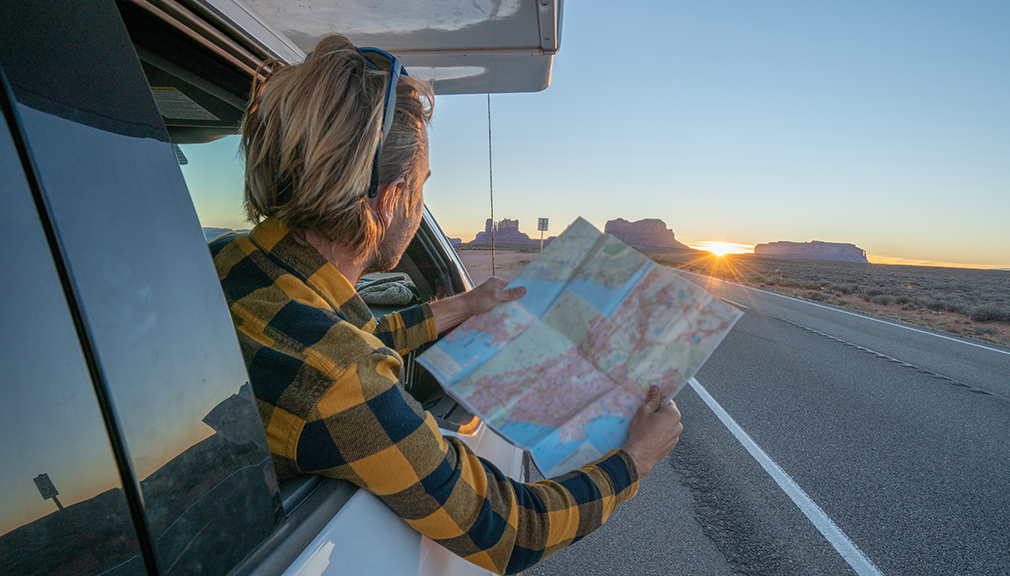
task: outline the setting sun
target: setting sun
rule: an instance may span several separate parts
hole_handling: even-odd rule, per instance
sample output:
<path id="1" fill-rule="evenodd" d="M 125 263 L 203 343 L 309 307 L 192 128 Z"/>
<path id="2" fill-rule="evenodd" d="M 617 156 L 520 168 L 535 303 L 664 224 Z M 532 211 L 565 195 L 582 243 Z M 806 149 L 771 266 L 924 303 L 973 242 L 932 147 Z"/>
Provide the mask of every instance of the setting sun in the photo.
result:
<path id="1" fill-rule="evenodd" d="M 712 241 L 706 241 L 690 244 L 691 248 L 710 252 L 717 256 L 723 256 L 727 254 L 744 254 L 753 252 L 753 246 L 741 244 Z"/>

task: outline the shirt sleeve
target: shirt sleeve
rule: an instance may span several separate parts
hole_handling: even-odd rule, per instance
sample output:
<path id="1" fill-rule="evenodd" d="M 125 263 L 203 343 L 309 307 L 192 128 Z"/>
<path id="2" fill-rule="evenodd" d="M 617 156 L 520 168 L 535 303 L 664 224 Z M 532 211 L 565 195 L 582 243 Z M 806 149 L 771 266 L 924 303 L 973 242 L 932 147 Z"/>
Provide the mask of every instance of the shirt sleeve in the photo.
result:
<path id="1" fill-rule="evenodd" d="M 402 356 L 422 345 L 437 338 L 437 333 L 434 317 L 429 304 L 426 303 L 399 311 L 388 314 L 379 319 L 373 333 L 382 343 Z"/>
<path id="2" fill-rule="evenodd" d="M 301 471 L 346 479 L 379 497 L 412 527 L 461 557 L 498 574 L 519 572 L 583 537 L 602 525 L 617 506 L 633 496 L 638 490 L 638 473 L 628 453 L 615 450 L 596 462 L 556 479 L 526 485 L 508 478 L 492 464 L 476 456 L 460 439 L 442 436 L 433 418 L 396 383 L 401 359 L 378 348 L 339 375 L 319 403 L 319 419 L 306 422 L 297 441 L 296 463 Z"/>

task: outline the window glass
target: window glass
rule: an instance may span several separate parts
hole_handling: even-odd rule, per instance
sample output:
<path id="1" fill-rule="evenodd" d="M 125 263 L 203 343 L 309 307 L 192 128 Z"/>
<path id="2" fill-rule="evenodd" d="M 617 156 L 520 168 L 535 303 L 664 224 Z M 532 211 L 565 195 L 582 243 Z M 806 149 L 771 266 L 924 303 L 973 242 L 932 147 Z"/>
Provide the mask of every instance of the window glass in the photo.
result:
<path id="1" fill-rule="evenodd" d="M 208 241 L 228 232 L 249 230 L 252 225 L 247 221 L 242 203 L 244 182 L 244 161 L 239 150 L 240 135 L 232 135 L 204 144 L 177 144 L 182 171 L 205 236 Z M 368 275 L 362 278 L 358 286 L 384 281 L 401 284 L 392 290 L 387 286 L 373 286 L 363 296 L 377 316 L 428 300 L 437 295 L 436 289 L 419 266 L 428 261 L 427 251 L 414 243 L 404 256 L 395 271 Z"/>
<path id="2" fill-rule="evenodd" d="M 244 162 L 238 151 L 240 136 L 233 134 L 208 143 L 177 145 L 184 158 L 181 168 L 200 221 L 208 240 L 231 230 L 246 230 L 250 228 L 242 205 L 244 178 Z"/>
<path id="3" fill-rule="evenodd" d="M 0 211 L 0 229 L 4 230 L 5 248 L 0 254 L 0 330 L 4 331 L 0 351 L 0 376 L 4 398 L 0 405 L 0 562 L 0 573 L 24 575 L 145 574 L 145 570 L 119 475 L 60 282 L 18 158 L 5 123 L 0 119 L 0 200 L 5 208 Z"/>
<path id="4" fill-rule="evenodd" d="M 91 336 L 139 488 L 160 568 L 179 574 L 225 574 L 272 532 L 281 516 L 279 493 L 263 429 L 224 298 L 169 143 L 111 133 L 19 105 L 19 111 Z"/>

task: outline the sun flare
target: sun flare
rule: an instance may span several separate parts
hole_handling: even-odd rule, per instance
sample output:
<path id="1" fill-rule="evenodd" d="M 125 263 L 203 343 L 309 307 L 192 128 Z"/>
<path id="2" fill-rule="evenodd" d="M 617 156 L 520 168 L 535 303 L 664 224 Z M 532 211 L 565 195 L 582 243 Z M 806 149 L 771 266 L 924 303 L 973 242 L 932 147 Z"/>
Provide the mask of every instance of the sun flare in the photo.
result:
<path id="1" fill-rule="evenodd" d="M 705 241 L 693 245 L 690 247 L 710 252 L 719 257 L 729 254 L 744 254 L 753 252 L 753 246 L 741 244 L 713 241 Z"/>

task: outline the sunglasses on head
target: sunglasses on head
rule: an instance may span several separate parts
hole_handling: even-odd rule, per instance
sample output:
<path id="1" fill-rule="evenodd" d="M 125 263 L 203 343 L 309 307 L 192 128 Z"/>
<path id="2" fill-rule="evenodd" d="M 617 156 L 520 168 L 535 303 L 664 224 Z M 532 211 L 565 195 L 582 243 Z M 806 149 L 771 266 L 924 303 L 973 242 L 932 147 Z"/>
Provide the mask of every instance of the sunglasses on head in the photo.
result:
<path id="1" fill-rule="evenodd" d="M 383 129 L 381 138 L 374 158 L 370 185 L 368 193 L 369 198 L 376 197 L 379 185 L 379 164 L 383 146 L 391 128 L 395 109 L 396 97 L 396 88 L 400 75 L 409 76 L 398 59 L 381 49 L 367 47 L 358 49 L 358 53 L 364 58 L 365 62 L 374 69 L 389 72 L 389 76 L 386 88 L 383 111 Z"/>

